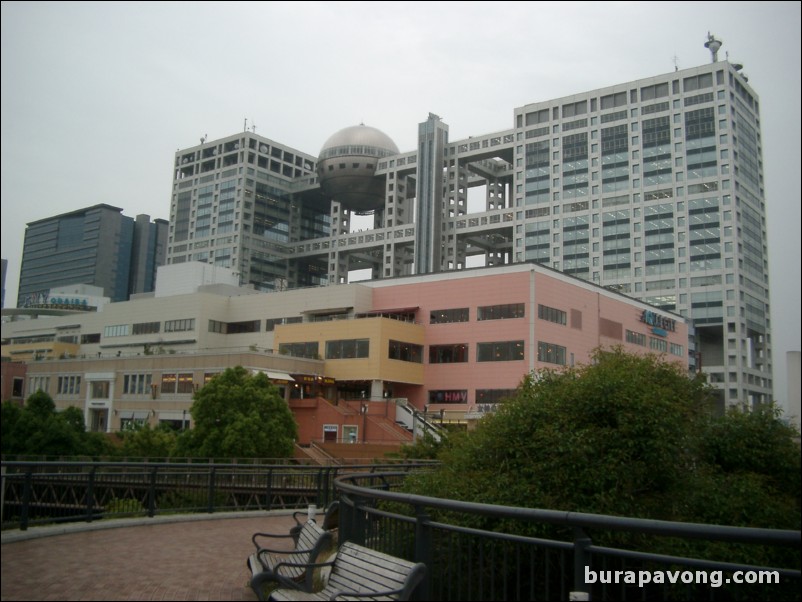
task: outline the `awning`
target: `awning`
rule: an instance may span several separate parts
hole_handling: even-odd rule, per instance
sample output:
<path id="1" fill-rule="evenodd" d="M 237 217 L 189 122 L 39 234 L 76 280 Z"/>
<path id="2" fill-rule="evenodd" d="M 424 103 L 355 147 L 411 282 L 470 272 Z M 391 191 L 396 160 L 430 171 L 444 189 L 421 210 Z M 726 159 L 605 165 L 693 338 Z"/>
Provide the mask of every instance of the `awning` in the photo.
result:
<path id="1" fill-rule="evenodd" d="M 150 414 L 150 411 L 119 411 L 118 415 L 121 420 L 147 420 Z"/>
<path id="2" fill-rule="evenodd" d="M 294 381 L 295 380 L 290 374 L 283 372 L 267 370 L 261 371 L 269 377 L 272 380 Z"/>
<path id="3" fill-rule="evenodd" d="M 419 310 L 421 308 L 418 306 L 413 306 L 411 307 L 394 308 L 386 309 L 375 309 L 363 313 L 367 314 L 400 314 L 413 313 Z"/>
<path id="4" fill-rule="evenodd" d="M 303 314 L 323 316 L 328 315 L 336 315 L 346 313 L 353 309 L 353 306 L 346 306 L 344 307 L 330 308 L 310 309 L 299 312 Z"/>

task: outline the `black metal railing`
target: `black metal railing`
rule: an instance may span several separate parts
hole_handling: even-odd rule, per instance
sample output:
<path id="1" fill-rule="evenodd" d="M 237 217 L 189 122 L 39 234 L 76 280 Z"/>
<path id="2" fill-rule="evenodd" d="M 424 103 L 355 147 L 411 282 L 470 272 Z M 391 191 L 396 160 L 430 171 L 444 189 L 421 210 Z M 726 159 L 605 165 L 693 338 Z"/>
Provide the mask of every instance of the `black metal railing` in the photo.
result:
<path id="1" fill-rule="evenodd" d="M 501 506 L 425 497 L 396 491 L 407 475 L 398 473 L 341 476 L 335 480 L 340 502 L 340 541 L 347 540 L 427 565 L 427 578 L 416 593 L 421 600 L 547 600 L 557 599 L 630 600 L 764 600 L 799 599 L 800 579 L 800 532 L 671 522 Z M 754 564 L 752 560 L 766 558 L 771 564 Z"/>
<path id="2" fill-rule="evenodd" d="M 404 471 L 426 467 L 424 463 L 351 464 L 347 466 L 283 465 L 203 463 L 51 462 L 4 462 L 2 466 L 2 527 L 26 529 L 32 525 L 129 517 L 200 512 L 204 513 L 306 508 L 310 503 L 323 508 L 335 499 L 334 479 L 343 474 L 393 469 Z"/>
<path id="3" fill-rule="evenodd" d="M 798 600 L 800 584 L 800 532 L 681 523 L 462 502 L 403 493 L 399 489 L 411 471 L 426 470 L 431 463 L 400 463 L 330 466 L 200 463 L 2 462 L 2 526 L 23 529 L 42 524 L 193 512 L 205 513 L 306 508 L 310 503 L 322 508 L 334 500 L 340 500 L 339 541 L 352 541 L 389 554 L 426 563 L 429 575 L 415 594 L 421 600 L 549 600 L 554 599 L 637 600 Z"/>

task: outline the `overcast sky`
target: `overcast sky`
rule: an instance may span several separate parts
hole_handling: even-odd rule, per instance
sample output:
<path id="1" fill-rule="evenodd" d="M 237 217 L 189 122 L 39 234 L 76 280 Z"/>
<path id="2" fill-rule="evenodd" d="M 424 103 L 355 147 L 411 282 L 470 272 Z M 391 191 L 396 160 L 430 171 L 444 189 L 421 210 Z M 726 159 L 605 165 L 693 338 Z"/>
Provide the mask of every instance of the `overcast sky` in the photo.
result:
<path id="1" fill-rule="evenodd" d="M 800 2 L 458 2 L 345 2 L 51 3 L 2 2 L 2 257 L 8 260 L 6 305 L 14 305 L 26 223 L 102 202 L 122 208 L 125 215 L 168 219 L 174 151 L 197 144 L 207 134 L 211 141 L 255 125 L 257 133 L 315 156 L 331 133 L 362 122 L 387 132 L 403 152 L 416 147 L 417 124 L 435 112 L 449 125 L 451 141 L 513 127 L 513 108 L 706 63 L 711 57 L 703 45 L 709 30 L 724 42 L 719 58 L 741 63 L 760 99 L 770 266 L 776 398 L 785 400 L 785 353 L 800 346 Z"/>

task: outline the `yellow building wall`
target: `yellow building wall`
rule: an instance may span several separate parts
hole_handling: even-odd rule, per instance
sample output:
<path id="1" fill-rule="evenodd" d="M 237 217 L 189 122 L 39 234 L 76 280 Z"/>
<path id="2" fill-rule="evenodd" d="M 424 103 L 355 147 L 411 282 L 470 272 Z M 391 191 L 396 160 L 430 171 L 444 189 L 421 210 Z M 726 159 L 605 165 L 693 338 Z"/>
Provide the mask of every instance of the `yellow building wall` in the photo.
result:
<path id="1" fill-rule="evenodd" d="M 424 329 L 422 325 L 385 318 L 372 318 L 312 322 L 276 326 L 274 334 L 274 348 L 278 351 L 283 343 L 306 343 L 317 341 L 320 356 L 325 360 L 325 375 L 340 380 L 382 380 L 415 384 L 423 384 L 423 357 L 420 363 L 389 359 L 389 345 L 391 340 L 414 344 L 421 346 L 421 356 L 424 351 Z M 343 340 L 350 339 L 369 339 L 369 357 L 349 359 L 326 359 L 326 341 Z"/>
<path id="2" fill-rule="evenodd" d="M 9 345 L 3 345 L 2 355 L 10 358 L 15 361 L 29 362 L 37 360 L 54 359 L 59 359 L 73 357 L 77 357 L 80 351 L 80 345 L 72 343 L 68 343 L 56 341 L 49 342 L 31 343 Z"/>

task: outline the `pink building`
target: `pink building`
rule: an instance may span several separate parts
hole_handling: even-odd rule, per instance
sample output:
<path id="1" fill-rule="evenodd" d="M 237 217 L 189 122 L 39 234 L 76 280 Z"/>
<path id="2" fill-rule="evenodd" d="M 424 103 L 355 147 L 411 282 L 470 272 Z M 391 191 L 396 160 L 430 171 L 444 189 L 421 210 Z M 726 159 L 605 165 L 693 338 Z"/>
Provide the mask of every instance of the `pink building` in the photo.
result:
<path id="1" fill-rule="evenodd" d="M 47 353 L 52 359 L 27 363 L 27 376 L 15 378 L 27 391 L 46 390 L 60 408 L 75 406 L 84 409 L 87 426 L 93 431 L 116 431 L 144 422 L 186 428 L 194 392 L 225 368 L 238 365 L 267 374 L 288 402 L 298 421 L 301 445 L 321 441 L 333 444 L 403 442 L 439 421 L 467 424 L 513 393 L 527 373 L 587 363 L 594 349 L 619 345 L 631 352 L 662 354 L 681 365 L 688 367 L 688 325 L 681 317 L 536 263 L 517 264 L 261 294 L 250 291 L 205 291 L 110 304 L 102 312 L 47 317 L 4 324 L 4 353 L 11 357 Z M 70 353 L 58 353 L 54 346 L 67 336 L 78 342 Z"/>
<path id="2" fill-rule="evenodd" d="M 489 409 L 484 405 L 495 403 L 514 390 L 526 373 L 588 362 L 593 349 L 618 345 L 634 353 L 663 353 L 683 365 L 688 366 L 688 327 L 682 317 L 536 264 L 517 264 L 505 267 L 462 271 L 368 283 L 374 290 L 373 301 L 374 311 L 414 311 L 415 320 L 424 326 L 423 385 L 394 385 L 393 395 L 407 398 L 419 409 L 474 412 Z"/>

